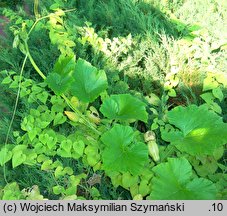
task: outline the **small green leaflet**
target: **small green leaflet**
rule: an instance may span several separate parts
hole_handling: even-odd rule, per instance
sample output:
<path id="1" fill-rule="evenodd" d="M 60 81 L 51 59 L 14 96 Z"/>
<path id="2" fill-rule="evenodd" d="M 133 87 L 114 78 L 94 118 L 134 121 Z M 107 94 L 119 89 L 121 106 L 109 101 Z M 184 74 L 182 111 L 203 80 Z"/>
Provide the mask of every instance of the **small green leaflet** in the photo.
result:
<path id="1" fill-rule="evenodd" d="M 220 86 L 214 89 L 212 89 L 212 92 L 216 99 L 217 98 L 218 98 L 220 102 L 224 99 L 224 96 L 222 91 L 220 87 Z"/>
<path id="2" fill-rule="evenodd" d="M 72 86 L 71 90 L 74 96 L 75 96 L 79 99 L 84 102 L 92 102 L 106 89 L 108 85 L 106 75 L 104 71 L 103 70 L 99 70 L 93 66 L 88 62 L 82 59 L 78 59 L 73 76 L 75 80 L 75 81 Z"/>
<path id="3" fill-rule="evenodd" d="M 43 170 L 47 171 L 51 169 L 52 167 L 53 161 L 51 160 L 45 160 L 42 165 L 41 168 L 41 170 Z"/>
<path id="4" fill-rule="evenodd" d="M 6 185 L 2 191 L 3 193 L 1 199 L 2 200 L 19 200 L 24 198 L 17 183 L 15 182 L 10 183 L 6 184 Z"/>
<path id="5" fill-rule="evenodd" d="M 10 76 L 7 76 L 6 79 L 5 77 L 1 83 L 2 84 L 8 84 L 12 82 L 13 81 Z"/>
<path id="6" fill-rule="evenodd" d="M 29 131 L 28 132 L 29 139 L 32 141 L 36 136 L 38 134 L 38 130 L 37 132 L 36 128 L 34 128 Z"/>
<path id="7" fill-rule="evenodd" d="M 59 185 L 55 186 L 51 189 L 53 189 L 53 193 L 57 195 L 58 195 L 64 192 L 65 190 L 63 186 L 62 186 Z"/>
<path id="8" fill-rule="evenodd" d="M 112 171 L 124 172 L 128 171 L 132 174 L 136 175 L 140 173 L 144 167 L 145 164 L 148 160 L 148 149 L 145 144 L 141 142 L 137 142 L 134 139 L 134 133 L 132 128 L 128 126 L 114 125 L 114 127 L 102 135 L 101 140 L 105 145 L 105 147 L 102 155 L 103 161 L 103 165 L 104 169 Z"/>
<path id="9" fill-rule="evenodd" d="M 207 106 L 201 106 L 191 105 L 187 107 L 178 106 L 167 113 L 168 120 L 170 124 L 174 125 L 177 129 L 171 128 L 173 129 L 161 128 L 161 135 L 163 140 L 170 142 L 177 147 L 180 151 L 188 153 L 192 155 L 212 155 L 215 149 L 216 149 L 223 145 L 227 142 L 227 124 L 223 122 L 221 117 L 212 111 L 208 110 Z"/>
<path id="10" fill-rule="evenodd" d="M 5 147 L 3 147 L 0 152 L 0 166 L 2 166 L 12 158 L 12 152 L 10 151 Z"/>
<path id="11" fill-rule="evenodd" d="M 55 117 L 54 118 L 54 126 L 61 124 L 62 124 L 67 120 L 66 116 L 65 116 L 61 113 L 57 113 Z"/>
<path id="12" fill-rule="evenodd" d="M 156 200 L 214 200 L 216 197 L 216 189 L 215 184 L 209 180 L 202 178 L 196 178 L 192 179 L 192 168 L 189 162 L 184 158 L 168 158 L 168 162 L 160 164 L 153 168 L 155 176 L 152 180 L 152 191 L 149 198 Z"/>
<path id="13" fill-rule="evenodd" d="M 83 141 L 81 140 L 77 141 L 76 140 L 73 144 L 73 149 L 72 156 L 74 159 L 78 159 L 78 158 L 82 157 L 84 151 L 85 145 Z"/>
<path id="14" fill-rule="evenodd" d="M 140 120 L 146 123 L 148 119 L 148 115 L 146 111 L 145 103 L 144 103 L 138 99 L 129 94 L 122 94 L 120 95 L 112 95 L 104 101 L 100 109 L 100 110 L 103 114 L 105 116 L 110 119 L 113 119 L 126 121 L 133 122 L 137 120 Z"/>
<path id="15" fill-rule="evenodd" d="M 26 155 L 22 153 L 24 152 L 21 151 L 17 151 L 19 152 L 15 152 L 13 155 L 12 160 L 12 164 L 13 168 L 14 168 L 20 165 L 24 162 L 26 161 Z"/>
<path id="16" fill-rule="evenodd" d="M 217 88 L 219 84 L 217 83 L 219 82 L 215 81 L 213 77 L 211 76 L 213 75 L 209 75 L 204 79 L 203 86 L 203 92 L 206 91 L 211 90 Z"/>
<path id="17" fill-rule="evenodd" d="M 14 168 L 20 165 L 25 162 L 27 158 L 25 154 L 23 153 L 26 151 L 27 147 L 26 145 L 17 145 L 13 148 L 12 153 L 13 153 L 12 160 L 12 167 Z"/>
<path id="18" fill-rule="evenodd" d="M 71 157 L 71 155 L 72 141 L 69 139 L 65 139 L 67 140 L 63 140 L 61 143 L 60 147 L 57 151 L 58 155 L 60 155 L 62 157 Z"/>
<path id="19" fill-rule="evenodd" d="M 37 98 L 44 104 L 46 104 L 46 102 L 48 98 L 49 95 L 48 94 L 46 91 L 44 91 L 41 93 L 36 95 Z"/>
<path id="20" fill-rule="evenodd" d="M 200 95 L 200 97 L 208 104 L 212 104 L 213 103 L 215 98 L 214 96 L 211 92 L 207 92 Z"/>

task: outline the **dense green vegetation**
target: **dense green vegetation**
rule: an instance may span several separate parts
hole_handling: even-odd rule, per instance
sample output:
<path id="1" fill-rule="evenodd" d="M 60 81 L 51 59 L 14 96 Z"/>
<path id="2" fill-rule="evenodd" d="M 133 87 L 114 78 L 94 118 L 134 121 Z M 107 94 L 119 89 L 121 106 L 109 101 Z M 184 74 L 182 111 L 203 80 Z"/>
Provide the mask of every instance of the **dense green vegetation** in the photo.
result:
<path id="1" fill-rule="evenodd" d="M 26 1 L 3 2 L 0 6 L 1 13 L 0 72 L 0 199 L 161 199 L 227 199 L 226 153 L 227 135 L 227 89 L 226 34 L 224 26 L 227 19 L 227 8 L 223 1 L 203 0 L 74 0 L 70 1 L 64 0 L 44 1 Z"/>

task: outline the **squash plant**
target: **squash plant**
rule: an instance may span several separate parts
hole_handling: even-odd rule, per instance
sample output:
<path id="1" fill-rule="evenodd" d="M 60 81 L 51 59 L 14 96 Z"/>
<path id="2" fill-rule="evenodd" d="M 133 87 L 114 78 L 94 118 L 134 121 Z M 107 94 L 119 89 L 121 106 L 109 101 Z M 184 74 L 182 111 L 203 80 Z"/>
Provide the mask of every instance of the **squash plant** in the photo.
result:
<path id="1" fill-rule="evenodd" d="M 89 184 L 91 175 L 101 172 L 111 180 L 113 187 L 120 186 L 129 191 L 133 199 L 216 199 L 219 188 L 209 179 L 199 177 L 191 170 L 196 156 L 211 156 L 220 159 L 223 154 L 223 146 L 227 141 L 225 135 L 227 131 L 227 124 L 223 122 L 220 116 L 203 105 L 199 106 L 192 105 L 187 107 L 180 106 L 168 111 L 167 106 L 163 107 L 166 114 L 156 117 L 156 122 L 152 122 L 148 107 L 153 105 L 150 101 L 146 103 L 133 94 L 122 94 L 108 95 L 107 90 L 109 86 L 106 73 L 83 59 L 75 57 L 73 51 L 75 44 L 73 36 L 68 32 L 63 19 L 66 13 L 73 10 L 62 11 L 55 4 L 51 7 L 55 11 L 42 17 L 36 13 L 36 21 L 24 20 L 20 17 L 16 21 L 13 12 L 5 11 L 6 15 L 18 24 L 21 28 L 13 28 L 15 37 L 13 45 L 25 55 L 24 62 L 20 75 L 13 71 L 1 71 L 5 78 L 1 83 L 12 88 L 18 88 L 18 98 L 29 104 L 29 113 L 23 117 L 21 124 L 21 131 L 14 131 L 15 143 L 1 145 L 0 154 L 0 165 L 4 170 L 6 185 L 0 192 L 0 199 L 46 199 L 40 194 L 38 186 L 30 185 L 31 191 L 21 190 L 16 182 L 8 182 L 6 172 L 11 163 L 13 169 L 19 166 L 35 166 L 44 172 L 50 173 L 56 183 L 52 188 L 52 192 L 60 199 L 85 199 L 88 192 L 92 198 L 101 199 L 98 189 Z M 60 55 L 54 65 L 52 70 L 45 74 L 40 69 L 33 58 L 29 46 L 29 40 L 34 30 L 38 31 L 43 28 L 48 30 L 51 44 L 58 48 Z M 39 82 L 23 76 L 24 66 L 28 59 L 36 72 L 40 75 L 43 81 Z M 87 171 L 76 173 L 76 167 L 64 166 L 63 159 L 69 159 L 73 161 L 81 161 Z M 144 135 L 135 126 L 139 120 L 152 129 Z M 160 146 L 155 135 L 160 131 L 162 140 L 166 142 L 166 146 Z M 156 100 L 156 109 L 160 102 L 166 103 L 168 99 L 164 93 L 161 100 Z M 172 89 L 176 83 L 166 90 L 169 96 L 175 96 L 175 91 Z M 173 152 L 167 156 L 162 156 L 172 148 Z M 219 156 L 213 154 L 216 150 L 220 150 Z M 78 188 L 82 188 L 85 192 L 81 195 Z M 70 128 L 70 131 L 64 131 L 64 128 Z M 217 89 L 215 95 L 220 95 Z M 175 158 L 176 153 L 180 158 Z"/>

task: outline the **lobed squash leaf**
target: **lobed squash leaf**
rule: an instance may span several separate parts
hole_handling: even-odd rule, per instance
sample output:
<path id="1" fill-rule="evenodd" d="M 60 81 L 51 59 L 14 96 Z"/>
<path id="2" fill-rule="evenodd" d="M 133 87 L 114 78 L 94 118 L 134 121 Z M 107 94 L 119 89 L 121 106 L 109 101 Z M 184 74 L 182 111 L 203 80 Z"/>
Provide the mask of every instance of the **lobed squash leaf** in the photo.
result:
<path id="1" fill-rule="evenodd" d="M 207 106 L 201 106 L 192 105 L 185 107 L 179 106 L 168 112 L 167 115 L 169 123 L 175 126 L 178 129 L 174 129 L 168 130 L 167 128 L 161 129 L 161 135 L 163 140 L 170 142 L 177 147 L 180 151 L 188 153 L 192 155 L 212 155 L 215 149 L 216 149 L 223 145 L 227 142 L 227 124 L 223 122 L 221 117 L 217 114 L 212 111 L 208 110 Z"/>
<path id="2" fill-rule="evenodd" d="M 152 179 L 152 191 L 150 195 L 150 199 L 161 200 L 206 200 L 210 199 L 211 200 L 216 198 L 216 188 L 214 183 L 207 179 L 201 178 L 196 178 L 192 179 L 192 168 L 189 162 L 184 158 L 168 158 L 168 162 L 159 164 L 153 168 L 155 175 Z"/>
<path id="3" fill-rule="evenodd" d="M 53 90 L 56 95 L 61 95 L 61 94 L 66 92 L 71 85 L 72 81 L 73 83 L 72 74 L 73 70 L 74 72 L 75 66 L 75 62 L 74 57 L 70 57 L 60 56 L 56 62 L 54 66 L 53 71 L 47 76 L 46 80 L 45 80 L 49 87 Z"/>
<path id="4" fill-rule="evenodd" d="M 106 75 L 104 71 L 103 70 L 99 70 L 88 62 L 84 60 L 80 59 L 78 59 L 73 75 L 75 82 L 74 81 L 72 88 L 71 86 L 71 90 L 74 96 L 75 96 L 80 100 L 84 102 L 92 102 L 106 89 L 108 85 Z"/>
<path id="5" fill-rule="evenodd" d="M 146 123 L 148 119 L 148 115 L 146 111 L 145 103 L 144 103 L 138 99 L 129 94 L 121 94 L 119 95 L 112 95 L 104 101 L 100 109 L 100 110 L 104 116 L 110 119 L 114 120 L 121 120 L 126 121 L 133 122 L 137 120 L 140 120 Z"/>
<path id="6" fill-rule="evenodd" d="M 58 73 L 58 74 L 66 76 L 74 71 L 76 65 L 75 61 L 74 56 L 63 56 L 63 55 L 59 57 L 54 66 L 53 71 L 54 73 Z"/>
<path id="7" fill-rule="evenodd" d="M 125 172 L 129 171 L 132 174 L 139 174 L 142 170 L 144 166 L 148 159 L 148 148 L 144 143 L 140 142 L 136 142 L 134 139 L 134 133 L 132 128 L 128 126 L 114 125 L 113 128 L 102 135 L 101 140 L 105 145 L 105 147 L 102 155 L 103 161 L 103 165 L 104 169 L 112 171 Z"/>

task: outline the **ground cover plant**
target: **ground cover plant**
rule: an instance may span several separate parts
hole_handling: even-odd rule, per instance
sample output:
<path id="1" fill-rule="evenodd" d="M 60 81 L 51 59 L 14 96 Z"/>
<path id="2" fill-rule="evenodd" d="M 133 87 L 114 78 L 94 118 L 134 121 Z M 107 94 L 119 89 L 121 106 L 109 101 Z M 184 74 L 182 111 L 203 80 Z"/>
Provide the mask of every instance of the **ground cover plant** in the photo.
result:
<path id="1" fill-rule="evenodd" d="M 0 81 L 0 199 L 9 200 L 26 199 L 30 200 L 57 199 L 63 200 L 89 199 L 188 200 L 227 199 L 226 153 L 227 133 L 227 114 L 226 33 L 223 29 L 226 21 L 226 7 L 223 1 L 212 1 L 176 0 L 168 1 L 144 0 L 140 1 L 132 0 L 107 1 L 81 0 L 70 1 L 64 0 L 44 1 L 16 1 L 12 5 L 1 4 Z M 206 22 L 201 18 L 209 12 Z"/>

